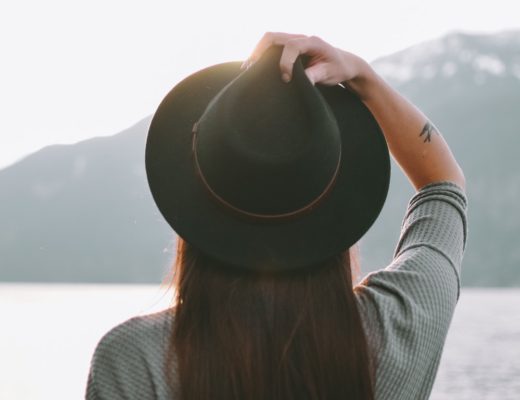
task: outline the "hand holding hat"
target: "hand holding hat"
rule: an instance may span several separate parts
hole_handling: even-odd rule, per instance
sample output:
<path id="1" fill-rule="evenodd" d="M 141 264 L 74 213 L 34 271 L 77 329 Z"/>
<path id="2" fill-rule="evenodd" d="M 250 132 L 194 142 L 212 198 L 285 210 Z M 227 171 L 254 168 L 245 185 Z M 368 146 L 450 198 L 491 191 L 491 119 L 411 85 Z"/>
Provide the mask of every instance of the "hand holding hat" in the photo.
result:
<path id="1" fill-rule="evenodd" d="M 331 86 L 339 83 L 348 84 L 348 82 L 357 78 L 368 65 L 366 61 L 354 54 L 342 50 L 335 47 L 315 36 L 308 37 L 304 35 L 273 32 L 267 32 L 258 43 L 250 56 L 241 66 L 242 69 L 247 68 L 259 59 L 270 46 L 277 45 L 284 46 L 280 60 L 280 68 L 282 77 L 287 83 L 292 77 L 292 72 L 294 63 L 298 56 L 305 54 L 310 57 L 306 64 L 305 72 L 309 80 L 314 84 L 318 83 Z"/>

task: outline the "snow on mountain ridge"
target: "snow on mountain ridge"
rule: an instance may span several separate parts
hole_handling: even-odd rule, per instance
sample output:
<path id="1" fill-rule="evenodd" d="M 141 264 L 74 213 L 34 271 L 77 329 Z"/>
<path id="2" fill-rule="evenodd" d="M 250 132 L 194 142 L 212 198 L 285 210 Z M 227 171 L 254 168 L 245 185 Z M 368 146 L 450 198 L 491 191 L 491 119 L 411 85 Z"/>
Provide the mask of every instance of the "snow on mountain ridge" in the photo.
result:
<path id="1" fill-rule="evenodd" d="M 506 67 L 502 61 L 495 55 L 482 54 L 476 56 L 473 61 L 473 66 L 477 69 L 483 71 L 488 72 L 494 75 L 502 75 L 505 73 Z"/>
<path id="2" fill-rule="evenodd" d="M 520 80 L 520 31 L 507 31 L 488 35 L 455 32 L 447 35 L 442 38 L 423 42 L 411 47 L 402 50 L 392 55 L 374 60 L 372 65 L 376 71 L 389 80 L 398 83 L 405 83 L 414 79 L 430 80 L 436 77 L 451 78 L 460 71 L 473 76 L 476 84 L 482 84 L 491 76 L 500 78 L 508 76 Z M 516 53 L 516 57 L 510 57 Z"/>

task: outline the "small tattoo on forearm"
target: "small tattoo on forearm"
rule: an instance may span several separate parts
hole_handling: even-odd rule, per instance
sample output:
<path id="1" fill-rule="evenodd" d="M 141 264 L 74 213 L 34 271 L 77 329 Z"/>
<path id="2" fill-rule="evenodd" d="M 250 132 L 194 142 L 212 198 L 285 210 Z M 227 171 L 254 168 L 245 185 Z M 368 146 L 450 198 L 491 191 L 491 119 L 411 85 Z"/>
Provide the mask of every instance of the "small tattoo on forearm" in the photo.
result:
<path id="1" fill-rule="evenodd" d="M 425 135 L 424 142 L 431 142 L 431 137 L 434 132 L 438 134 L 440 134 L 439 133 L 435 126 L 429 121 L 427 121 L 419 136 L 421 137 L 421 136 Z"/>

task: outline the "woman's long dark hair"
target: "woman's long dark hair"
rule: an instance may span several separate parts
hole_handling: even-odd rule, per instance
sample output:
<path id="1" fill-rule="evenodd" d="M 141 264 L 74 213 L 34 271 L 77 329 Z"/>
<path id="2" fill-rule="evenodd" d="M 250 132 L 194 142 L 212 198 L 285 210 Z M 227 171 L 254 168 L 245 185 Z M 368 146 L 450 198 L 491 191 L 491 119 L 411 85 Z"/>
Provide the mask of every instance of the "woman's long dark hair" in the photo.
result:
<path id="1" fill-rule="evenodd" d="M 169 384 L 179 386 L 176 390 L 183 400 L 346 400 L 373 400 L 373 369 L 370 362 L 369 351 L 353 291 L 350 256 L 348 250 L 318 266 L 294 273 L 277 274 L 257 273 L 230 268 L 206 256 L 183 240 L 179 239 L 174 276 L 175 291 L 174 323 L 166 365 L 177 370 L 177 381 Z"/>

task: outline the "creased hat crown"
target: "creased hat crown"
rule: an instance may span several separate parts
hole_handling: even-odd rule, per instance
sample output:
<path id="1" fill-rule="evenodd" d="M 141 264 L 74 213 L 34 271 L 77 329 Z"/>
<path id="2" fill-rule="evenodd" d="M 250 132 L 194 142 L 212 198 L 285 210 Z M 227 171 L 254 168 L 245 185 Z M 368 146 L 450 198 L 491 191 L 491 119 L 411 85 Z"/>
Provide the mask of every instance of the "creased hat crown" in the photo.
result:
<path id="1" fill-rule="evenodd" d="M 231 208 L 244 214 L 271 218 L 297 214 L 312 206 L 324 196 L 333 183 L 341 157 L 341 137 L 335 118 L 324 98 L 306 77 L 301 59 L 296 62 L 291 83 L 282 82 L 278 61 L 281 54 L 281 47 L 271 47 L 259 61 L 228 84 L 213 98 L 195 126 L 194 151 L 200 174 L 214 197 Z"/>

